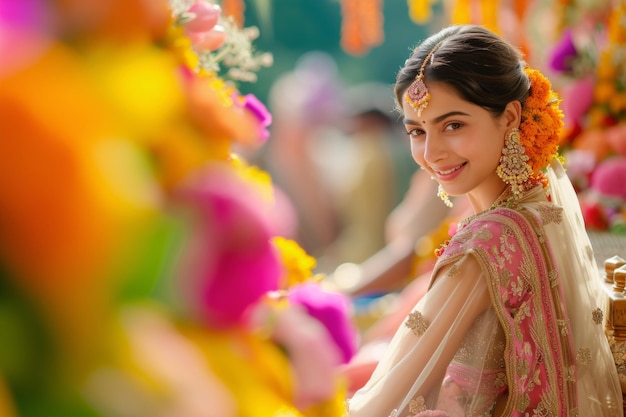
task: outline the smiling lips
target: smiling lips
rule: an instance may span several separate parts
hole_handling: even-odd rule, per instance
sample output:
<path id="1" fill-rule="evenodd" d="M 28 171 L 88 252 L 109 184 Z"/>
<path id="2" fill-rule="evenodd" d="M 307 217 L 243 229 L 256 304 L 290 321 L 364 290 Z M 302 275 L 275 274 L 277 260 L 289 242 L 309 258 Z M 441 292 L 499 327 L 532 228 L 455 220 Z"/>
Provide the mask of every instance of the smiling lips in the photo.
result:
<path id="1" fill-rule="evenodd" d="M 457 176 L 453 174 L 457 172 L 467 164 L 467 162 L 465 162 L 459 165 L 442 171 L 440 171 L 433 169 L 433 170 L 437 175 L 439 179 L 445 180 L 449 180 Z"/>

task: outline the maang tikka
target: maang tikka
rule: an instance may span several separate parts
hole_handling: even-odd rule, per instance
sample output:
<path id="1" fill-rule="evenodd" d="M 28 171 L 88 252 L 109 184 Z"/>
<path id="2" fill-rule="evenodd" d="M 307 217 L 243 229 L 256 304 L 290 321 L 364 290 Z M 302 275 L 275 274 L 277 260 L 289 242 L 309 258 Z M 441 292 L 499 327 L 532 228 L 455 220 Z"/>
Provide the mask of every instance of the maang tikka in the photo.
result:
<path id="1" fill-rule="evenodd" d="M 424 60 L 416 77 L 412 84 L 408 87 L 406 96 L 405 97 L 406 102 L 417 112 L 418 117 L 421 116 L 422 111 L 427 107 L 431 97 L 424 81 L 424 70 L 429 60 L 433 60 L 433 55 L 438 45 L 436 45 L 429 53 Z"/>

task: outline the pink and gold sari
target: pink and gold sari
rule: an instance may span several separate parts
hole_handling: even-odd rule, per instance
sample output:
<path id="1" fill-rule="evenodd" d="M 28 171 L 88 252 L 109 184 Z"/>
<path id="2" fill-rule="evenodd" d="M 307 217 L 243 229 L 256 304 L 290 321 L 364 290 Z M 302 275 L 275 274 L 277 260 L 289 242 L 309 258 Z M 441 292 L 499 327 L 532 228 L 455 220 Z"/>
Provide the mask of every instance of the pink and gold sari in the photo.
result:
<path id="1" fill-rule="evenodd" d="M 559 163 L 554 161 L 549 171 L 550 186 L 547 191 L 539 187 L 529 191 L 510 208 L 501 207 L 474 217 L 456 232 L 436 264 L 427 293 L 417 304 L 394 336 L 385 355 L 369 380 L 349 401 L 349 417 L 383 417 L 444 416 L 456 417 L 529 416 L 570 416 L 591 417 L 622 416 L 622 396 L 616 369 L 604 330 L 604 301 L 599 274 L 580 214 L 576 196 Z"/>

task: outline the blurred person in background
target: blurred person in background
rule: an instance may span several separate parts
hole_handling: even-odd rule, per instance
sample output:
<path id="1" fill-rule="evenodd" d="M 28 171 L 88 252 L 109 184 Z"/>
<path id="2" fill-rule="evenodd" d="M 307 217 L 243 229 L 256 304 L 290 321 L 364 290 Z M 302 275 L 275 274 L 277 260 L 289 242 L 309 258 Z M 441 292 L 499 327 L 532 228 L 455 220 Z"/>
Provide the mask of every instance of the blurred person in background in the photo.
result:
<path id="1" fill-rule="evenodd" d="M 343 87 L 339 79 L 335 62 L 330 56 L 322 52 L 310 52 L 301 57 L 294 70 L 282 76 L 274 83 L 269 96 L 269 107 L 273 118 L 270 137 L 257 162 L 271 173 L 275 185 L 284 191 L 294 208 L 296 216 L 294 238 L 311 256 L 318 257 L 337 236 L 338 222 L 333 190 L 328 180 L 334 176 L 330 170 L 337 166 L 334 159 L 341 157 L 341 151 L 335 148 L 340 136 L 337 126 L 343 112 Z"/>
<path id="2" fill-rule="evenodd" d="M 327 260 L 335 267 L 342 263 L 361 263 L 386 245 L 385 226 L 387 218 L 406 192 L 415 164 L 407 154 L 408 144 L 401 132 L 397 118 L 393 112 L 393 103 L 390 97 L 390 87 L 376 83 L 367 83 L 350 87 L 346 91 L 347 114 L 342 124 L 345 135 L 344 146 L 338 162 L 343 168 L 341 175 L 337 175 L 333 182 L 336 196 L 339 230 L 337 237 L 324 253 Z"/>

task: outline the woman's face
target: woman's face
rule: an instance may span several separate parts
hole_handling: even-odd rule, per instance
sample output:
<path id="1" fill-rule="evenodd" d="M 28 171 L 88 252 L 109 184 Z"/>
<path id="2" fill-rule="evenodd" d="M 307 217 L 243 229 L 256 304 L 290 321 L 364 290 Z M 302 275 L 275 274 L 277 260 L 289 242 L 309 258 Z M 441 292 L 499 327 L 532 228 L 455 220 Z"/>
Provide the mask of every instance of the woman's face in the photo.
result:
<path id="1" fill-rule="evenodd" d="M 403 100 L 404 124 L 409 135 L 412 155 L 416 162 L 429 172 L 442 186 L 449 195 L 468 194 L 475 210 L 483 210 L 489 207 L 504 188 L 504 184 L 496 173 L 506 133 L 511 128 L 516 126 L 508 105 L 503 115 L 496 118 L 484 108 L 462 99 L 452 87 L 440 82 L 432 82 L 427 85 L 431 96 L 429 104 L 419 117 L 414 109 Z"/>

